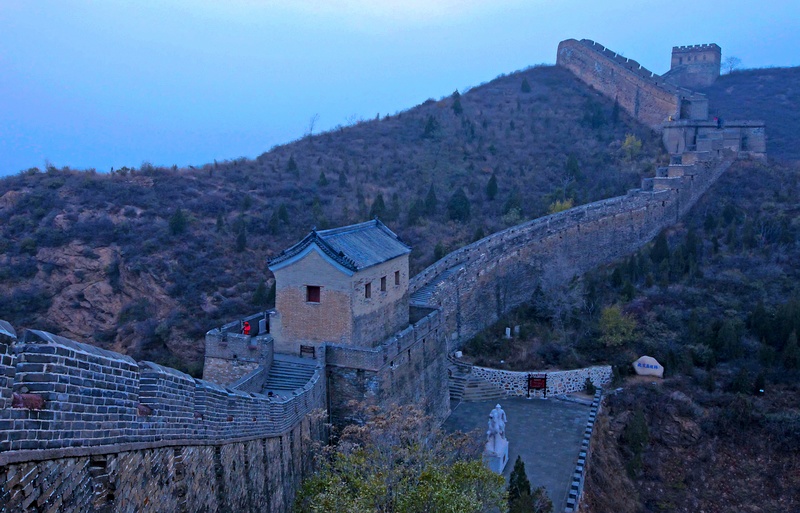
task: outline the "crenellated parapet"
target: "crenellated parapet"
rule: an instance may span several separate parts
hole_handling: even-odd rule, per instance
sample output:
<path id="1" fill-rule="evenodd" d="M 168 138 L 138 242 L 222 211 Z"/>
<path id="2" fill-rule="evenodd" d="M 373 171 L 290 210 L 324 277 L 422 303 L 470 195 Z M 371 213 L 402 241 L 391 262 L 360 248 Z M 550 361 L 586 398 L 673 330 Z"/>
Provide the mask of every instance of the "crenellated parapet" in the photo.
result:
<path id="1" fill-rule="evenodd" d="M 558 47 L 557 64 L 571 71 L 579 79 L 615 101 L 634 118 L 656 130 L 660 130 L 663 124 L 672 119 L 708 119 L 708 101 L 706 96 L 681 87 L 667 81 L 643 67 L 637 62 L 620 55 L 591 40 L 584 39 L 580 41 L 570 39 L 561 42 Z"/>
<path id="2" fill-rule="evenodd" d="M 450 253 L 414 277 L 409 285 L 413 305 L 441 308 L 441 328 L 446 334 L 449 352 L 459 349 L 464 342 L 494 324 L 507 312 L 531 300 L 537 287 L 547 293 L 558 290 L 575 277 L 591 269 L 635 252 L 665 227 L 678 221 L 730 164 L 737 152 L 724 148 L 714 152 L 687 153 L 675 157 L 673 164 L 659 172 L 656 177 L 644 180 L 642 188 L 630 191 L 627 195 L 591 203 L 524 223 L 496 233 Z"/>
<path id="3" fill-rule="evenodd" d="M 309 383 L 287 398 L 269 397 L 211 383 L 151 362 L 136 362 L 130 357 L 37 330 L 27 330 L 18 341 L 5 328 L 0 335 L 4 377 L 13 374 L 0 383 L 5 407 L 0 410 L 0 465 L 30 457 L 30 451 L 56 451 L 59 455 L 109 450 L 109 446 L 152 447 L 180 444 L 216 444 L 236 440 L 277 436 L 292 429 L 312 410 L 325 407 L 325 382 L 322 362 Z M 14 406 L 7 404 L 9 396 L 14 398 Z"/>

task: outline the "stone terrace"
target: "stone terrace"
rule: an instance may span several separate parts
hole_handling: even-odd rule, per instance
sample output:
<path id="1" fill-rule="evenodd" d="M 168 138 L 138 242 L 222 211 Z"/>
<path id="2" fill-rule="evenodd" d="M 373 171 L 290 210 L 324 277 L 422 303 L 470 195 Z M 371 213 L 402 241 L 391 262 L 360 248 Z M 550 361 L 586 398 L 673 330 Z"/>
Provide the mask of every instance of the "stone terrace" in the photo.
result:
<path id="1" fill-rule="evenodd" d="M 465 402 L 456 407 L 443 426 L 448 431 L 470 431 L 474 429 L 486 431 L 489 413 L 499 402 L 507 414 L 506 432 L 509 443 L 509 462 L 502 474 L 508 479 L 518 455 L 522 457 L 532 487 L 545 486 L 554 506 L 554 512 L 565 511 L 567 497 L 573 478 L 590 411 L 590 406 L 574 402 L 551 399 L 504 398 L 498 401 Z"/>

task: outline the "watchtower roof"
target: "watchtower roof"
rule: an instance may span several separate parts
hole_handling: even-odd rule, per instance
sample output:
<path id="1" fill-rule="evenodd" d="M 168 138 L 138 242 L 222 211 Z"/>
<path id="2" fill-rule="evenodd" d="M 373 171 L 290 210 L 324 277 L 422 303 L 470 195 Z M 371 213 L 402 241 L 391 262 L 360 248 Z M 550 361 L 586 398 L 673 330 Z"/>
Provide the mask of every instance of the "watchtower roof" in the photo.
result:
<path id="1" fill-rule="evenodd" d="M 314 245 L 327 256 L 343 267 L 354 272 L 382 263 L 402 255 L 410 253 L 411 248 L 406 244 L 392 231 L 376 218 L 372 221 L 321 231 L 313 230 L 299 242 L 269 260 L 268 265 L 271 270 L 279 269 L 301 257 L 311 245 Z"/>

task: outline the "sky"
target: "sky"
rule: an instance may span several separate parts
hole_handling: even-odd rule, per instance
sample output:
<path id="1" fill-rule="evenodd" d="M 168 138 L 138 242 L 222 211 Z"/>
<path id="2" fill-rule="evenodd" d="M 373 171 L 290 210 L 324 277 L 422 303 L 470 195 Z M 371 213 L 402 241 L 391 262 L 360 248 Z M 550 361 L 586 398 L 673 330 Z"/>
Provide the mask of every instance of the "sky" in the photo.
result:
<path id="1" fill-rule="evenodd" d="M 592 39 L 660 74 L 669 69 L 671 46 L 715 42 L 722 47 L 723 57 L 738 56 L 744 68 L 800 65 L 800 3 L 796 0 L 690 0 L 281 0 L 0 0 L 0 176 L 47 165 L 104 171 L 149 164 L 181 167 L 255 156 L 305 135 L 408 109 L 430 98 L 439 98 L 534 64 L 554 64 L 558 42 L 565 39 Z"/>

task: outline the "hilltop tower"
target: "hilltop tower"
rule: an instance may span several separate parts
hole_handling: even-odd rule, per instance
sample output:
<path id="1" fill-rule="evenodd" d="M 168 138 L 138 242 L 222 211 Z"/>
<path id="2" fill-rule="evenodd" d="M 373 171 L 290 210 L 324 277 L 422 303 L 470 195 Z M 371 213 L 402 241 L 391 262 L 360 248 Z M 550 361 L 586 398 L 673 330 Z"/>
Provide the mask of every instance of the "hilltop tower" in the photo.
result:
<path id="1" fill-rule="evenodd" d="M 721 49 L 716 43 L 684 46 L 676 46 L 672 48 L 671 67 L 670 71 L 663 75 L 666 80 L 678 86 L 690 88 L 704 87 L 713 84 L 720 75 L 721 59 Z"/>

